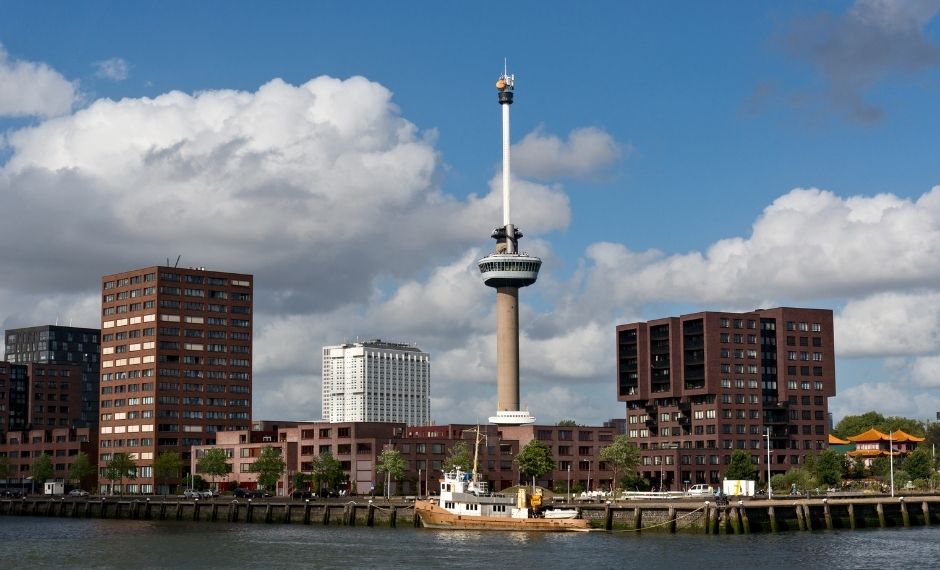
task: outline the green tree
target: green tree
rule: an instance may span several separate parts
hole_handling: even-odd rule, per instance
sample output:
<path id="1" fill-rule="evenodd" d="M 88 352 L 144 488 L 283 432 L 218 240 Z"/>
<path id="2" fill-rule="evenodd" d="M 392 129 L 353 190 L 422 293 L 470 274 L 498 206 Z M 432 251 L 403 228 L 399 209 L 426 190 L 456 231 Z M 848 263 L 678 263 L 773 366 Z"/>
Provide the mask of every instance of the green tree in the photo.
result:
<path id="1" fill-rule="evenodd" d="M 848 477 L 854 479 L 862 479 L 866 477 L 867 473 L 867 468 L 864 459 L 861 457 L 855 457 L 847 456 L 847 464 Z"/>
<path id="2" fill-rule="evenodd" d="M 931 448 L 936 446 L 940 446 L 940 421 L 936 422 L 930 422 L 925 431 L 925 441 L 920 444 L 922 447 Z"/>
<path id="3" fill-rule="evenodd" d="M 555 466 L 553 456 L 550 447 L 540 440 L 533 439 L 522 448 L 517 455 L 515 460 L 519 468 L 520 474 L 526 477 L 526 481 L 530 477 L 535 480 L 553 471 Z"/>
<path id="4" fill-rule="evenodd" d="M 0 479 L 6 480 L 9 479 L 13 471 L 11 462 L 8 456 L 4 455 L 0 455 Z"/>
<path id="5" fill-rule="evenodd" d="M 205 490 L 207 484 L 205 480 L 199 475 L 187 475 L 181 479 L 181 484 L 184 489 Z"/>
<path id="6" fill-rule="evenodd" d="M 834 486 L 840 484 L 845 467 L 845 457 L 832 449 L 826 449 L 820 453 L 815 463 L 815 475 L 818 482 L 827 486 Z"/>
<path id="7" fill-rule="evenodd" d="M 601 449 L 600 454 L 600 458 L 607 463 L 608 468 L 613 472 L 613 486 L 612 493 L 615 495 L 621 479 L 624 475 L 634 473 L 641 461 L 640 452 L 637 446 L 625 435 L 619 435 L 614 438 L 611 444 Z"/>
<path id="8" fill-rule="evenodd" d="M 876 429 L 886 434 L 899 429 L 909 434 L 921 437 L 925 435 L 924 424 L 919 420 L 898 416 L 892 416 L 886 417 L 874 410 L 860 415 L 845 416 L 834 428 L 833 434 L 843 438 L 858 435 L 872 428 Z"/>
<path id="9" fill-rule="evenodd" d="M 95 467 L 91 462 L 89 456 L 83 452 L 79 452 L 69 467 L 68 472 L 68 479 L 75 482 L 77 486 L 81 487 L 81 482 L 95 473 Z"/>
<path id="10" fill-rule="evenodd" d="M 844 439 L 848 437 L 857 435 L 882 424 L 885 418 L 882 414 L 874 411 L 870 411 L 863 414 L 857 415 L 847 415 L 837 424 L 833 430 L 833 434 Z"/>
<path id="11" fill-rule="evenodd" d="M 218 489 L 218 480 L 223 477 L 227 476 L 231 470 L 225 450 L 220 448 L 213 448 L 203 452 L 202 456 L 197 459 L 196 469 L 197 473 L 201 473 L 210 477 Z"/>
<path id="12" fill-rule="evenodd" d="M 577 424 L 575 420 L 569 419 L 563 419 L 557 423 L 558 426 L 563 427 L 577 427 Z"/>
<path id="13" fill-rule="evenodd" d="M 115 453 L 107 463 L 105 469 L 105 476 L 111 483 L 112 495 L 113 489 L 114 481 L 120 480 L 121 486 L 122 495 L 124 491 L 124 479 L 127 478 L 132 480 L 136 479 L 136 474 L 137 464 L 127 453 Z"/>
<path id="14" fill-rule="evenodd" d="M 458 468 L 464 471 L 469 471 L 472 467 L 472 458 L 470 454 L 469 446 L 466 441 L 456 441 L 448 451 L 448 455 L 443 464 L 442 469 L 446 472 L 453 471 Z"/>
<path id="15" fill-rule="evenodd" d="M 407 464 L 399 451 L 392 449 L 386 449 L 380 454 L 376 470 L 377 474 L 386 473 L 386 481 L 385 490 L 386 496 L 390 496 L 390 486 L 388 483 L 390 479 L 401 480 L 404 476 Z"/>
<path id="16" fill-rule="evenodd" d="M 306 473 L 300 472 L 295 472 L 292 483 L 294 490 L 303 490 L 307 487 L 308 483 L 312 481 L 312 475 Z"/>
<path id="17" fill-rule="evenodd" d="M 930 451 L 926 447 L 920 446 L 906 456 L 902 464 L 903 470 L 907 472 L 912 479 L 928 479 L 935 471 Z"/>
<path id="18" fill-rule="evenodd" d="M 886 456 L 879 456 L 872 461 L 870 469 L 872 475 L 879 477 L 884 477 L 889 475 L 890 471 L 890 459 Z"/>
<path id="19" fill-rule="evenodd" d="M 265 490 L 275 490 L 278 479 L 283 475 L 286 467 L 286 463 L 281 455 L 281 449 L 269 445 L 263 447 L 260 455 L 257 460 L 252 463 L 251 467 L 251 471 L 258 474 L 258 482 Z"/>
<path id="20" fill-rule="evenodd" d="M 787 493 L 791 491 L 795 485 L 797 491 L 802 492 L 816 487 L 817 485 L 812 473 L 802 468 L 794 468 L 783 474 L 774 475 L 771 479 L 771 484 L 774 491 L 779 492 Z"/>
<path id="21" fill-rule="evenodd" d="M 725 478 L 732 480 L 756 480 L 756 470 L 750 453 L 743 449 L 735 449 L 732 453 L 729 465 L 725 473 Z"/>
<path id="22" fill-rule="evenodd" d="M 920 420 L 897 416 L 890 416 L 885 418 L 885 422 L 878 428 L 885 433 L 893 432 L 899 429 L 911 435 L 922 437 L 925 435 L 924 425 Z"/>
<path id="23" fill-rule="evenodd" d="M 311 476 L 315 485 L 315 489 L 318 493 L 323 489 L 324 484 L 330 488 L 336 488 L 343 479 L 344 475 L 341 462 L 333 457 L 331 453 L 327 451 L 315 457 L 311 462 Z"/>
<path id="24" fill-rule="evenodd" d="M 178 477 L 183 464 L 181 457 L 178 452 L 167 451 L 162 453 L 154 460 L 153 467 L 153 472 L 155 481 L 176 479 Z"/>
<path id="25" fill-rule="evenodd" d="M 32 463 L 31 474 L 33 482 L 41 486 L 49 479 L 53 478 L 54 474 L 54 470 L 51 456 L 45 453 L 43 453 Z"/>

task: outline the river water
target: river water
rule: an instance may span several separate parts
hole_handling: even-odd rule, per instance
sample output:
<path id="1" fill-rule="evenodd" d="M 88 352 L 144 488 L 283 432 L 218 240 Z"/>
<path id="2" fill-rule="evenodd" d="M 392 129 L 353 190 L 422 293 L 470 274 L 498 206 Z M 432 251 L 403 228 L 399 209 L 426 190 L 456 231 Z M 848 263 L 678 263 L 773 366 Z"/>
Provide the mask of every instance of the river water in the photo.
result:
<path id="1" fill-rule="evenodd" d="M 172 568 L 361 568 L 365 569 L 406 568 L 486 569 L 573 568 L 589 570 L 631 568 L 762 568 L 886 569 L 899 568 L 934 568 L 940 566 L 940 527 L 877 530 L 792 532 L 773 535 L 728 536 L 678 535 L 624 532 L 565 533 L 561 534 L 446 531 L 357 527 L 132 521 L 128 520 L 86 520 L 0 516 L 0 568 Z"/>

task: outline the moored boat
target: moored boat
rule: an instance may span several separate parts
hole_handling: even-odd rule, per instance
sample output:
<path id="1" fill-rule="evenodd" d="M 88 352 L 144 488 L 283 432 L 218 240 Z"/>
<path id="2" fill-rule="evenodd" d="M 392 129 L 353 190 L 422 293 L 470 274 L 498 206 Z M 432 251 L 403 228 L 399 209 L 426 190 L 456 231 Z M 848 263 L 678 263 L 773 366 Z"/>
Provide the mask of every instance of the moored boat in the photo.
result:
<path id="1" fill-rule="evenodd" d="M 481 481 L 476 470 L 479 442 L 479 435 L 476 441 L 473 472 L 465 472 L 458 469 L 445 473 L 440 482 L 440 490 L 438 499 L 417 500 L 415 504 L 415 510 L 425 528 L 472 530 L 569 531 L 586 531 L 591 529 L 589 521 L 579 518 L 576 509 L 543 509 L 541 491 L 530 493 L 522 487 L 515 496 L 490 492 L 486 481 Z"/>

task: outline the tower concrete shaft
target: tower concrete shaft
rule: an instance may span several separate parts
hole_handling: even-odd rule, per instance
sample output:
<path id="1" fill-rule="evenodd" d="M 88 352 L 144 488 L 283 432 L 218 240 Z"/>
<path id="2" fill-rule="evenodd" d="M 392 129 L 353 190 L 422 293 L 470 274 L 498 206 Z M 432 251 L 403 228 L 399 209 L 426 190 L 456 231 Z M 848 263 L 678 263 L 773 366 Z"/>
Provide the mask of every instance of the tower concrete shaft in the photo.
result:
<path id="1" fill-rule="evenodd" d="M 497 342 L 497 411 L 519 411 L 519 366 L 518 287 L 498 287 L 496 298 Z"/>

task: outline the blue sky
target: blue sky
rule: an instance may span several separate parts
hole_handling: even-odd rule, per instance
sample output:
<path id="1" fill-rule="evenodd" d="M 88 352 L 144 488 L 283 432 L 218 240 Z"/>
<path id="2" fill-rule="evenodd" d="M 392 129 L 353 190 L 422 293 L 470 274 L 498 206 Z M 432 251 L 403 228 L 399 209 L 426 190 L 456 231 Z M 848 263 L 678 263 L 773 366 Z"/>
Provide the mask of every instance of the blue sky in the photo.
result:
<path id="1" fill-rule="evenodd" d="M 30 212 L 25 228 L 48 222 L 48 236 L 25 244 L 13 228 L 0 229 L 4 266 L 21 266 L 18 277 L 0 276 L 0 324 L 19 327 L 65 316 L 94 327 L 99 275 L 154 263 L 181 252 L 195 264 L 255 273 L 267 301 L 258 301 L 255 415 L 311 418 L 319 414 L 319 346 L 359 336 L 413 341 L 433 354 L 436 421 L 474 421 L 492 409 L 492 298 L 472 274 L 472 260 L 492 247 L 487 235 L 500 219 L 493 190 L 499 167 L 499 111 L 493 86 L 505 56 L 518 82 L 512 121 L 524 245 L 547 260 L 539 283 L 523 292 L 523 398 L 542 421 L 570 415 L 590 424 L 623 414 L 613 391 L 613 327 L 617 322 L 709 309 L 745 309 L 776 304 L 829 307 L 836 311 L 839 395 L 832 403 L 837 416 L 884 406 L 883 412 L 925 417 L 940 409 L 940 315 L 937 310 L 936 213 L 926 196 L 940 180 L 937 163 L 940 44 L 936 2 L 612 2 L 572 3 L 303 2 L 0 2 L 0 170 L 0 200 Z M 179 225 L 147 242 L 144 221 L 128 223 L 137 192 L 180 219 Z M 69 238 L 88 228 L 107 228 L 82 251 L 85 263 L 68 262 Z M 227 145 L 246 145 L 268 158 L 260 170 L 223 157 Z M 363 228 L 347 236 L 330 225 L 340 210 L 362 218 Z M 422 293 L 452 330 L 442 333 L 423 320 Z M 360 119 L 335 132 L 316 129 L 352 109 Z M 298 134 L 304 104 L 318 108 L 322 122 Z M 403 221 L 436 246 L 396 243 L 415 238 L 394 221 Z M 324 200 L 288 206 L 294 189 Z M 259 228 L 247 238 L 232 237 L 230 227 L 240 224 Z M 243 203 L 245 194 L 266 189 L 269 202 Z M 253 188 L 231 189 L 260 171 L 266 175 Z M 57 212 L 55 196 L 73 196 L 77 204 Z M 399 169 L 373 167 L 376 155 L 395 162 Z M 301 88 L 323 75 L 345 81 Z M 359 166 L 338 170 L 334 151 Z M 36 107 L 42 88 L 58 105 Z M 883 344 L 869 332 L 874 325 L 894 340 Z M 262 116 L 249 109 L 252 101 L 273 105 Z M 151 159 L 163 149 L 169 157 L 161 170 Z M 283 243 L 275 234 L 279 225 L 291 230 Z M 410 190 L 399 197 L 388 185 L 397 183 Z M 766 259 L 777 258 L 782 269 L 767 270 Z M 260 91 L 275 78 L 287 87 Z M 226 90 L 245 99 L 233 107 Z"/>

